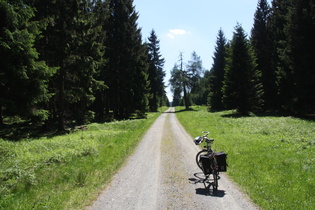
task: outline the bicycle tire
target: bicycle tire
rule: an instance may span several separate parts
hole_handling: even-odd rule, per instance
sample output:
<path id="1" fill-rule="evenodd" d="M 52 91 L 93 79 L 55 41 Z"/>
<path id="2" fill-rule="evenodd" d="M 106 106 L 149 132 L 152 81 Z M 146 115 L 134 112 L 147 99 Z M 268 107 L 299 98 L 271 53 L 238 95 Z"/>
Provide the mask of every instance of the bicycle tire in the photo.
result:
<path id="1" fill-rule="evenodd" d="M 198 167 L 202 170 L 203 170 L 200 159 L 201 154 L 202 155 L 207 155 L 208 153 L 208 151 L 204 149 L 204 150 L 199 151 L 196 156 L 196 162 Z"/>
<path id="2" fill-rule="evenodd" d="M 218 188 L 218 181 L 219 177 L 218 173 L 219 175 L 218 166 L 215 158 L 213 161 L 213 189 L 215 192 Z"/>

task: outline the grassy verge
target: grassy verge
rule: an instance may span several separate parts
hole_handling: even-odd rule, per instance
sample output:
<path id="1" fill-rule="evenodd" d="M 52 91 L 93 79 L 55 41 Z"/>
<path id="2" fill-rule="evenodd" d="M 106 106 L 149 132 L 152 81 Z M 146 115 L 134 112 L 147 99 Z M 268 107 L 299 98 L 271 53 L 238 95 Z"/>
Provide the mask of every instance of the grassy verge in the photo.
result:
<path id="1" fill-rule="evenodd" d="M 122 166 L 128 156 L 133 152 L 139 141 L 146 131 L 161 113 L 149 113 L 147 119 L 122 121 L 102 124 L 92 124 L 88 125 L 87 130 L 50 138 L 28 139 L 17 142 L 4 141 L 0 138 L 0 209 L 82 209 L 82 207 L 91 204 L 92 200 L 96 198 L 98 193 L 110 179 L 115 172 Z M 163 112 L 166 108 L 159 110 Z"/>
<path id="2" fill-rule="evenodd" d="M 306 120 L 290 117 L 265 116 L 263 117 L 254 116 L 246 117 L 241 117 L 234 115 L 233 111 L 228 111 L 212 113 L 207 112 L 205 107 L 195 107 L 190 111 L 183 111 L 183 107 L 176 107 L 176 114 L 179 120 L 189 133 L 193 136 L 201 135 L 201 131 L 210 131 L 210 137 L 215 139 L 213 146 L 216 151 L 224 151 L 228 153 L 228 175 L 241 186 L 244 191 L 249 194 L 253 201 L 264 209 L 314 209 L 315 203 L 315 121 Z"/>

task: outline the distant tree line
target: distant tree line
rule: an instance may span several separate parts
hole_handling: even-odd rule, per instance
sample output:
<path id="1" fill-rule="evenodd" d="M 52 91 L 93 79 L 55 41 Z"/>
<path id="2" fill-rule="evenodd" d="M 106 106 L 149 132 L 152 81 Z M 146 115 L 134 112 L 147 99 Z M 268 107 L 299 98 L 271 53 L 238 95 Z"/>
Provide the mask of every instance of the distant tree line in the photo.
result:
<path id="1" fill-rule="evenodd" d="M 147 111 L 156 111 L 161 105 L 168 105 L 164 84 L 165 71 L 163 70 L 164 60 L 160 54 L 159 41 L 153 29 L 147 42 L 143 42 L 141 31 L 137 24 L 138 15 L 133 4 L 133 0 L 110 0 L 106 1 L 98 0 L 0 0 L 0 124 L 4 123 L 5 116 L 19 116 L 37 123 L 42 123 L 47 127 L 57 125 L 59 130 L 64 130 L 67 123 L 84 123 L 95 120 L 127 119 L 136 114 L 139 117 L 144 117 Z"/>
<path id="2" fill-rule="evenodd" d="M 190 100 L 195 104 L 207 104 L 211 110 L 235 109 L 242 114 L 247 114 L 252 111 L 284 111 L 296 114 L 315 113 L 315 44 L 314 40 L 315 34 L 315 3 L 311 0 L 273 0 L 270 6 L 266 0 L 259 0 L 254 17 L 254 24 L 252 29 L 250 38 L 248 38 L 241 25 L 237 24 L 233 37 L 231 41 L 227 41 L 222 30 L 220 28 L 217 38 L 216 46 L 213 58 L 213 65 L 211 70 L 205 72 L 203 79 L 198 82 L 199 86 L 203 86 L 202 94 Z M 208 95 L 206 100 L 204 95 Z"/>

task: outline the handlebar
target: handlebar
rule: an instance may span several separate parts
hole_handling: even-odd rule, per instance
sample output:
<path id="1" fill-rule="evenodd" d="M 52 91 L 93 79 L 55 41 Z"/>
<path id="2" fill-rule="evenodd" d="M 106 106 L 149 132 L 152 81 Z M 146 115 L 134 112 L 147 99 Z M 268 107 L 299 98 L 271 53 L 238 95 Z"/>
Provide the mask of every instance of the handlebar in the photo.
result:
<path id="1" fill-rule="evenodd" d="M 205 139 L 207 143 L 211 143 L 215 140 L 213 139 L 211 139 L 207 138 L 207 137 L 209 133 L 210 132 L 204 131 L 201 132 L 206 134 L 202 135 L 204 136 L 199 136 L 194 139 L 194 143 L 197 145 L 201 144 Z"/>

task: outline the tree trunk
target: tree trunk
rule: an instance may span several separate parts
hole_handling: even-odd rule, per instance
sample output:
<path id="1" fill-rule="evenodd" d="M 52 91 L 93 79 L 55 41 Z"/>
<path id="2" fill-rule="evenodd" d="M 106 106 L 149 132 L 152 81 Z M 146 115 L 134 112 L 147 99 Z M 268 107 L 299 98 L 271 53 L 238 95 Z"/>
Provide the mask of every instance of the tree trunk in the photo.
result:
<path id="1" fill-rule="evenodd" d="M 59 78 L 60 79 L 59 82 L 60 82 L 59 87 L 59 106 L 59 112 L 58 127 L 58 131 L 63 131 L 65 130 L 64 117 L 65 110 L 64 101 L 65 100 L 64 95 L 64 89 L 65 71 L 63 65 L 61 65 L 61 70 Z"/>
<path id="2" fill-rule="evenodd" d="M 0 105 L 0 125 L 3 125 L 4 124 L 3 119 L 3 108 L 1 104 Z"/>
<path id="3" fill-rule="evenodd" d="M 183 87 L 184 95 L 184 101 L 186 110 L 190 109 L 189 108 L 189 102 L 187 93 L 186 89 L 186 85 L 184 83 Z"/>

